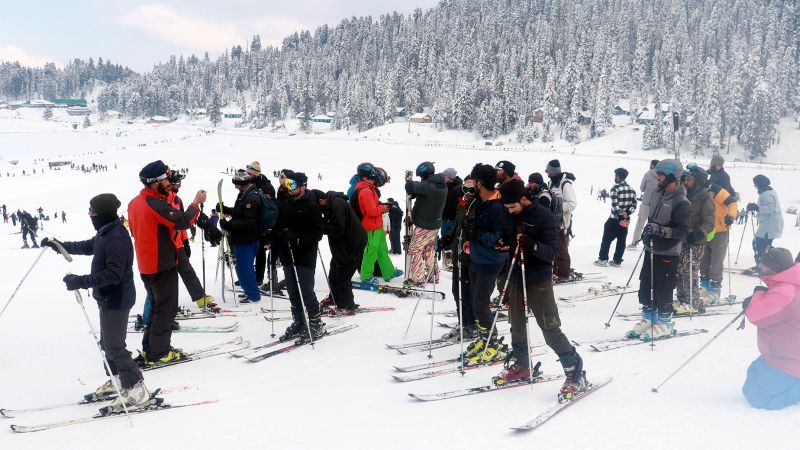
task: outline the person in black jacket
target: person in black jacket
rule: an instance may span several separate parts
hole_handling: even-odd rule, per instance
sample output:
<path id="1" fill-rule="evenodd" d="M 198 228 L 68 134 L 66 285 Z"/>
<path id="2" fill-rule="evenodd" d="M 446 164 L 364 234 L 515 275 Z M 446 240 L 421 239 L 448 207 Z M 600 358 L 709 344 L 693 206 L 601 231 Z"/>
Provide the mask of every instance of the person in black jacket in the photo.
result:
<path id="1" fill-rule="evenodd" d="M 284 180 L 287 197 L 281 219 L 274 230 L 280 237 L 280 256 L 291 306 L 293 321 L 280 340 L 288 340 L 297 337 L 308 338 L 308 327 L 314 339 L 325 334 L 325 325 L 321 319 L 321 309 L 314 291 L 316 262 L 319 242 L 323 235 L 322 212 L 315 195 L 307 190 L 307 176 L 301 172 L 294 172 Z M 307 328 L 302 309 L 304 303 L 309 320 Z"/>
<path id="2" fill-rule="evenodd" d="M 256 283 L 263 292 L 269 290 L 269 284 L 264 282 L 264 277 L 267 265 L 267 249 L 269 246 L 269 238 L 262 234 L 260 240 L 255 262 Z M 268 178 L 261 173 L 261 167 L 259 161 L 254 161 L 246 166 L 246 173 L 251 176 L 255 187 L 273 200 L 277 197 L 275 189 Z M 273 289 L 277 288 L 277 273 L 274 256 L 269 264 L 270 268 L 270 274 L 273 284 Z"/>
<path id="3" fill-rule="evenodd" d="M 322 209 L 323 216 L 322 227 L 323 233 L 327 235 L 331 254 L 329 269 L 330 298 L 322 301 L 321 306 L 335 307 L 329 315 L 354 315 L 359 307 L 354 302 L 351 279 L 360 265 L 367 239 L 366 231 L 344 193 L 332 191 L 325 193 L 315 189 L 313 192 Z"/>
<path id="4" fill-rule="evenodd" d="M 117 210 L 121 204 L 114 194 L 107 193 L 96 196 L 90 200 L 90 218 L 97 234 L 87 241 L 61 242 L 54 239 L 44 238 L 41 243 L 42 247 L 47 246 L 58 252 L 56 243 L 62 245 L 68 253 L 79 255 L 93 255 L 90 275 L 66 275 L 63 280 L 68 290 L 91 289 L 98 306 L 100 322 L 100 343 L 112 373 L 108 374 L 111 378 L 93 393 L 94 400 L 110 399 L 116 395 L 116 386 L 121 388 L 123 396 L 116 399 L 111 406 L 114 411 L 123 411 L 123 401 L 129 409 L 145 405 L 150 402 L 150 396 L 144 384 L 142 374 L 126 348 L 126 337 L 129 313 L 135 302 L 136 296 L 132 267 L 134 256 L 133 245 L 130 235 L 117 215 Z"/>
<path id="5" fill-rule="evenodd" d="M 463 183 L 456 170 L 452 168 L 447 168 L 442 173 L 444 176 L 447 189 L 447 194 L 444 207 L 442 214 L 442 223 L 440 232 L 442 236 L 446 235 L 455 225 L 457 210 L 458 205 L 462 195 L 462 187 Z M 451 269 L 453 265 L 452 256 L 452 251 L 447 248 L 444 252 L 443 265 L 445 269 Z"/>
<path id="6" fill-rule="evenodd" d="M 388 198 L 387 201 L 389 208 L 390 232 L 390 242 L 391 246 L 389 254 L 402 255 L 402 248 L 400 234 L 402 227 L 403 211 L 397 201 L 392 198 Z"/>
<path id="7" fill-rule="evenodd" d="M 237 170 L 234 174 L 232 181 L 239 193 L 233 208 L 223 205 L 223 214 L 232 218 L 228 219 L 223 218 L 219 222 L 220 228 L 230 233 L 230 241 L 236 262 L 235 269 L 241 287 L 244 292 L 241 299 L 241 303 L 260 302 L 261 295 L 256 279 L 254 264 L 261 237 L 260 223 L 261 219 L 261 199 L 251 177 L 243 170 Z"/>
<path id="8" fill-rule="evenodd" d="M 543 334 L 545 343 L 559 356 L 566 378 L 558 396 L 568 398 L 587 387 L 582 359 L 561 329 L 561 323 L 553 291 L 553 262 L 557 259 L 559 250 L 559 221 L 547 208 L 526 195 L 526 189 L 522 182 L 515 180 L 501 186 L 500 190 L 504 206 L 514 218 L 515 234 L 509 252 L 515 251 L 518 247 L 523 252 L 524 266 L 519 255 L 513 267 L 506 295 L 510 305 L 510 315 L 512 327 L 512 357 L 501 374 L 493 378 L 494 384 L 501 385 L 528 378 L 530 374 L 529 346 L 527 330 L 527 319 L 523 304 L 527 301 L 527 309 L 532 313 Z M 524 282 L 527 299 L 523 297 L 522 282 Z"/>

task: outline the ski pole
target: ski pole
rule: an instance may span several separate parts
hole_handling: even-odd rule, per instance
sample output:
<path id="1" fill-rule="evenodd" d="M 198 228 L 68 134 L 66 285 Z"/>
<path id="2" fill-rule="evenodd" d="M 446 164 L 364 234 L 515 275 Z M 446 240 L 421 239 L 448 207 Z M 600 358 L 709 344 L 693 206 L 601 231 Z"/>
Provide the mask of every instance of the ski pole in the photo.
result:
<path id="1" fill-rule="evenodd" d="M 227 265 L 229 270 L 231 281 L 232 288 L 233 292 L 233 298 L 236 309 L 240 306 L 238 300 L 237 292 L 236 288 L 235 279 L 233 274 L 234 272 L 233 268 L 236 263 L 235 256 L 233 253 L 233 249 L 230 243 L 229 239 L 229 235 L 226 235 L 226 239 L 228 239 L 228 248 L 229 252 L 226 256 L 227 260 Z"/>
<path id="2" fill-rule="evenodd" d="M 202 271 L 202 279 L 203 289 L 204 295 L 206 292 L 206 272 L 205 251 L 205 247 L 204 243 L 206 234 L 205 235 L 205 230 L 200 230 L 202 231 L 201 244 Z M 200 209 L 201 213 L 203 212 L 204 204 L 200 203 Z M 207 306 L 208 305 L 204 304 L 203 311 L 207 311 Z"/>
<path id="3" fill-rule="evenodd" d="M 431 258 L 431 272 L 433 279 L 433 294 L 431 294 L 431 316 L 430 337 L 428 353 L 428 360 L 433 358 L 432 352 L 434 319 L 435 311 L 435 307 L 437 284 L 436 270 L 437 266 L 436 260 L 434 252 L 431 252 L 430 260 Z M 435 234 L 434 236 L 434 243 L 435 241 Z"/>
<path id="4" fill-rule="evenodd" d="M 744 237 L 747 227 L 749 219 L 750 213 L 748 213 L 745 217 L 745 221 L 744 226 L 740 240 L 734 265 L 738 265 L 738 260 L 740 253 Z"/>
<path id="5" fill-rule="evenodd" d="M 740 318 L 745 314 L 745 311 L 743 310 L 735 317 L 728 323 L 707 342 L 696 352 L 692 355 L 679 367 L 657 386 L 652 388 L 651 391 L 654 393 L 658 393 L 660 388 L 665 384 L 675 375 L 687 365 L 713 342 L 724 332 Z"/>
<path id="6" fill-rule="evenodd" d="M 0 318 L 2 316 L 16 295 L 21 286 L 27 278 L 39 261 L 44 254 L 48 249 L 48 247 L 44 247 L 28 270 L 24 275 L 7 301 L 0 312 Z M 71 256 L 58 241 L 53 240 L 52 243 L 56 245 L 57 250 L 68 262 L 72 262 L 72 258 Z"/>
<path id="7" fill-rule="evenodd" d="M 693 284 L 694 276 L 692 254 L 692 246 L 687 242 L 688 247 L 689 247 L 688 251 L 689 255 L 689 270 L 690 274 L 689 283 L 689 295 L 690 309 L 689 307 L 690 321 L 694 320 L 693 319 L 693 303 L 694 305 L 692 294 L 693 296 Z"/>
<path id="8" fill-rule="evenodd" d="M 530 368 L 532 364 L 532 341 L 530 337 L 530 331 L 528 311 L 528 306 L 527 291 L 525 273 L 526 272 L 524 256 L 524 250 L 521 249 L 521 246 L 518 246 L 518 250 L 520 259 L 520 271 L 522 288 L 523 298 L 523 313 L 525 316 L 526 337 L 527 355 L 529 360 L 528 367 Z M 533 371 L 529 371 L 531 386 L 533 388 Z M 513 270 L 513 266 L 509 270 Z"/>
<path id="9" fill-rule="evenodd" d="M 92 335 L 99 350 L 103 364 L 110 378 L 112 384 L 119 398 L 122 399 L 121 387 L 118 385 L 108 362 L 106 354 L 98 337 L 96 331 L 93 326 L 83 303 L 82 297 L 79 289 L 75 289 L 75 294 L 76 300 L 80 307 L 87 322 L 90 332 Z M 132 428 L 134 426 L 126 404 L 123 400 L 122 404 L 124 412 Z"/>
<path id="10" fill-rule="evenodd" d="M 521 252 L 519 245 L 515 249 L 509 268 L 508 273 L 505 280 L 503 289 L 500 292 L 500 296 L 499 301 L 498 308 L 494 315 L 492 323 L 488 333 L 487 341 L 488 343 L 490 339 L 498 319 L 502 304 L 509 289 L 510 279 L 517 259 Z"/>
<path id="11" fill-rule="evenodd" d="M 654 350 L 654 323 L 657 316 L 657 313 L 655 309 L 654 286 L 654 240 L 652 236 L 650 238 L 650 278 L 651 276 L 650 285 L 650 295 L 651 317 L 651 328 L 650 343 L 651 351 Z"/>
<path id="12" fill-rule="evenodd" d="M 271 268 L 271 264 L 273 256 L 271 246 L 270 244 L 267 260 L 267 269 L 270 273 L 269 281 L 270 297 L 270 306 L 271 322 L 270 320 L 271 328 L 271 336 L 273 339 L 276 335 L 274 329 L 274 304 L 273 281 L 273 273 Z"/>
<path id="13" fill-rule="evenodd" d="M 300 298 L 300 301 L 304 318 L 306 322 L 307 328 L 309 335 L 309 339 L 312 349 L 314 349 L 314 343 L 313 336 L 311 332 L 309 317 L 307 311 L 304 300 L 298 274 L 296 267 L 296 262 L 293 255 L 293 252 L 291 243 L 288 243 L 287 248 L 288 248 L 291 261 L 292 268 L 295 276 L 295 280 Z"/>
<path id="14" fill-rule="evenodd" d="M 731 276 L 732 278 L 731 270 L 728 270 L 728 289 L 729 293 L 727 301 L 729 302 L 733 302 L 735 298 L 732 293 L 732 287 Z M 730 261 L 730 228 L 728 225 L 727 230 L 727 243 L 726 247 L 727 257 L 727 261 L 729 269 L 731 268 Z"/>
<path id="15" fill-rule="evenodd" d="M 336 305 L 336 301 L 333 293 L 333 289 L 330 282 L 327 270 L 325 266 L 323 258 L 321 254 L 321 251 L 318 246 L 318 254 L 321 264 L 326 280 L 331 298 Z"/>
<path id="16" fill-rule="evenodd" d="M 454 269 L 453 273 L 457 284 L 458 301 L 457 305 L 459 317 L 459 332 L 460 354 L 460 365 L 459 370 L 462 376 L 465 374 L 464 365 L 464 350 L 463 345 L 464 345 L 463 322 L 463 297 L 462 299 L 463 292 L 461 286 L 463 273 L 461 273 L 462 269 L 462 264 L 460 259 L 461 251 L 461 244 L 462 238 L 460 235 L 457 240 L 457 248 L 455 254 L 456 258 L 453 265 Z"/>
<path id="17" fill-rule="evenodd" d="M 629 286 L 639 264 L 645 251 L 644 246 L 640 253 L 636 263 L 622 292 L 608 320 L 605 324 L 606 329 L 610 327 L 610 323 L 617 309 L 620 304 L 623 297 L 626 293 L 626 291 Z M 639 241 L 635 242 L 638 243 Z"/>
<path id="18" fill-rule="evenodd" d="M 406 339 L 412 323 L 415 316 L 416 311 L 421 301 L 423 295 L 419 295 L 412 311 L 412 315 L 411 316 L 403 337 L 404 341 Z M 425 284 L 427 285 L 429 281 L 430 277 L 430 272 L 426 277 Z M 431 293 L 435 298 L 435 293 L 431 292 Z M 422 291 L 425 292 L 429 292 L 427 291 Z"/>

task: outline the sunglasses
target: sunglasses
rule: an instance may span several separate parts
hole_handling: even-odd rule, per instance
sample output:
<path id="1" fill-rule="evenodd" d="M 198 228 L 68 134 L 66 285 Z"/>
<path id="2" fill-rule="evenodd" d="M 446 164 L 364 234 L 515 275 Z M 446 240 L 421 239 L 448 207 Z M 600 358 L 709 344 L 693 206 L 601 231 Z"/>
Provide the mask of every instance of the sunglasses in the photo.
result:
<path id="1" fill-rule="evenodd" d="M 298 189 L 298 185 L 296 181 L 288 178 L 285 178 L 283 182 L 286 189 L 291 190 L 293 190 Z"/>
<path id="2" fill-rule="evenodd" d="M 255 170 L 260 172 L 260 170 L 253 167 L 253 166 L 248 164 L 247 166 L 246 164 L 246 169 L 249 170 Z"/>

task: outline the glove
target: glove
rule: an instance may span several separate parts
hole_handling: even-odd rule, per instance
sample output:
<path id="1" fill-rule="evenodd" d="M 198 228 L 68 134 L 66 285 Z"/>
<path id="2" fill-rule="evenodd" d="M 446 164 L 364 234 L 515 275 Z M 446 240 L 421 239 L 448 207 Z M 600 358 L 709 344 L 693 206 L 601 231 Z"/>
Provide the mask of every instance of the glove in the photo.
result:
<path id="1" fill-rule="evenodd" d="M 729 226 L 733 224 L 734 224 L 734 218 L 730 215 L 726 215 L 724 219 L 725 224 Z"/>
<path id="2" fill-rule="evenodd" d="M 654 237 L 663 237 L 664 233 L 664 226 L 654 223 L 649 223 L 645 225 L 642 234 L 642 240 L 648 239 L 648 240 Z"/>
<path id="3" fill-rule="evenodd" d="M 190 257 L 191 255 L 191 249 L 188 240 L 183 240 L 183 247 L 187 257 Z"/>
<path id="4" fill-rule="evenodd" d="M 46 237 L 41 241 L 40 246 L 43 247 L 49 247 L 55 251 L 57 252 L 59 251 L 55 244 L 56 243 L 60 244 L 58 245 L 63 245 L 61 242 L 55 239 L 50 239 Z"/>
<path id="5" fill-rule="evenodd" d="M 79 289 L 87 289 L 89 288 L 87 276 L 82 276 L 71 274 L 67 274 L 63 279 L 64 282 L 68 290 L 71 291 Z"/>
<path id="6" fill-rule="evenodd" d="M 226 231 L 230 231 L 231 228 L 230 221 L 224 218 L 222 218 L 219 220 L 219 224 L 220 228 Z"/>
<path id="7" fill-rule="evenodd" d="M 291 245 L 293 244 L 295 245 L 299 244 L 299 234 L 289 229 L 285 229 L 280 233 L 280 237 L 286 242 Z"/>
<path id="8" fill-rule="evenodd" d="M 758 212 L 759 210 L 759 208 L 757 204 L 752 202 L 747 204 L 746 209 L 747 212 Z"/>
<path id="9" fill-rule="evenodd" d="M 702 231 L 698 229 L 694 229 L 689 233 L 688 238 L 688 242 L 691 244 L 698 244 L 704 241 L 705 239 L 705 235 Z"/>
<path id="10" fill-rule="evenodd" d="M 408 181 L 412 180 L 413 176 L 413 172 L 409 170 L 406 170 L 405 173 L 405 180 Z"/>
<path id="11" fill-rule="evenodd" d="M 197 227 L 204 230 L 208 228 L 210 224 L 210 221 L 208 216 L 202 212 L 200 212 L 197 219 L 196 223 Z"/>
<path id="12" fill-rule="evenodd" d="M 439 243 L 441 248 L 449 248 L 451 247 L 453 242 L 453 238 L 452 234 L 447 234 L 439 239 Z"/>
<path id="13" fill-rule="evenodd" d="M 518 236 L 518 242 L 520 247 L 526 251 L 534 253 L 538 250 L 538 242 L 523 234 Z"/>
<path id="14" fill-rule="evenodd" d="M 742 303 L 742 308 L 745 312 L 748 307 L 751 301 L 751 298 L 753 297 L 748 297 L 744 299 Z"/>

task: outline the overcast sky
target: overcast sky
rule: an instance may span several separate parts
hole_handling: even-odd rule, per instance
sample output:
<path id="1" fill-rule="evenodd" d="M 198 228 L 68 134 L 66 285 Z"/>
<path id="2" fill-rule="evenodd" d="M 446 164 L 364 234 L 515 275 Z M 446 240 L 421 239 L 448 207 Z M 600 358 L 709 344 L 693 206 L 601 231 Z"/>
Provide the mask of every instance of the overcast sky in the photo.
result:
<path id="1" fill-rule="evenodd" d="M 295 31 L 313 29 L 322 24 L 336 24 L 346 17 L 370 15 L 374 18 L 393 11 L 408 14 L 418 7 L 424 10 L 436 5 L 439 0 L 265 0 L 165 0 L 149 2 L 138 2 L 131 0 L 18 0 L 3 3 L 0 30 L 0 61 L 19 61 L 25 65 L 40 66 L 49 61 L 61 64 L 72 58 L 102 57 L 141 71 L 149 70 L 155 62 L 165 60 L 172 54 L 201 54 L 208 50 L 213 56 L 235 44 L 247 45 L 254 34 L 259 34 L 264 45 L 271 44 L 280 45 L 283 37 Z"/>

